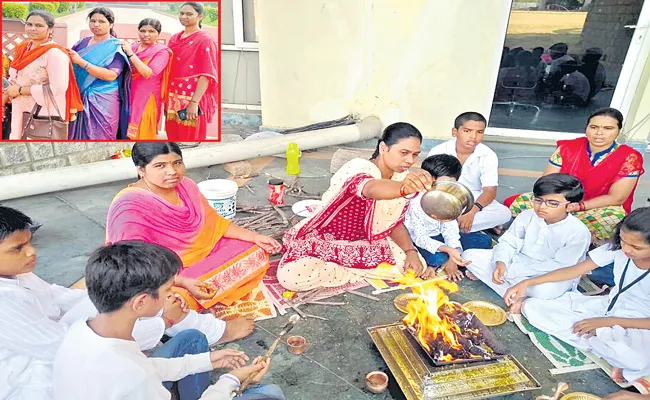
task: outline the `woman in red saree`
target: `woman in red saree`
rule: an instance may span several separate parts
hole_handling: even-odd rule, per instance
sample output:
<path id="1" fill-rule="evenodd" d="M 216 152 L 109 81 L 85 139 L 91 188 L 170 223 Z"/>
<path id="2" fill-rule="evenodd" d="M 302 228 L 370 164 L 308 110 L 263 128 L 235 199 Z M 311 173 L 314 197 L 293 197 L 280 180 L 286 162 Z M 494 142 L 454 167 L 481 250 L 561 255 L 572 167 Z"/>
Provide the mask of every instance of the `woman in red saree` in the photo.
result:
<path id="1" fill-rule="evenodd" d="M 199 311 L 210 308 L 218 303 L 229 305 L 250 292 L 260 284 L 269 264 L 269 253 L 277 253 L 282 248 L 274 239 L 242 228 L 221 217 L 200 192 L 195 182 L 186 177 L 181 151 L 178 145 L 172 142 L 138 142 L 133 146 L 132 157 L 141 179 L 120 192 L 114 199 L 108 211 L 106 234 L 107 244 L 125 240 L 140 240 L 164 246 L 176 252 L 183 261 L 183 268 L 179 276 L 187 278 L 187 284 L 175 289 L 186 301 L 190 308 Z M 203 300 L 205 287 L 201 282 L 213 288 L 214 296 Z"/>
<path id="2" fill-rule="evenodd" d="M 147 140 L 156 140 L 161 113 L 163 100 L 166 95 L 171 66 L 172 52 L 167 46 L 156 42 L 162 29 L 161 23 L 157 19 L 147 18 L 140 22 L 138 27 L 139 41 L 131 45 L 123 40 L 122 47 L 132 64 L 131 99 L 131 105 L 127 135 L 129 139 L 138 141 Z"/>
<path id="3" fill-rule="evenodd" d="M 395 123 L 386 128 L 371 160 L 354 159 L 345 164 L 331 179 L 330 188 L 324 193 L 322 207 L 288 231 L 283 238 L 284 253 L 279 265 L 277 276 L 280 283 L 289 290 L 302 291 L 320 287 L 335 287 L 369 278 L 389 279 L 406 269 L 412 269 L 419 275 L 426 278 L 435 274 L 432 268 L 426 268 L 403 223 L 408 205 L 407 195 L 430 189 L 433 179 L 429 173 L 423 170 L 408 172 L 419 156 L 422 136 L 414 126 L 406 123 Z M 376 268 L 385 263 L 398 267 L 391 270 Z"/>
<path id="4" fill-rule="evenodd" d="M 218 50 L 215 39 L 209 34 L 201 29 L 201 21 L 206 12 L 200 3 L 188 2 L 183 4 L 180 10 L 180 21 L 185 27 L 184 31 L 174 35 L 169 42 L 169 47 L 173 53 L 172 68 L 166 103 L 167 114 L 166 125 L 167 138 L 171 141 L 201 141 L 207 139 L 207 125 L 212 122 L 213 118 L 217 111 L 219 102 L 218 79 Z"/>
<path id="5" fill-rule="evenodd" d="M 550 158 L 544 175 L 559 172 L 575 175 L 584 186 L 585 194 L 584 199 L 581 203 L 570 204 L 567 208 L 589 227 L 595 242 L 600 242 L 609 238 L 618 222 L 631 211 L 634 194 L 640 177 L 644 172 L 642 154 L 629 146 L 615 142 L 623 125 L 623 116 L 618 110 L 611 108 L 604 108 L 595 111 L 589 118 L 586 129 L 586 137 L 570 140 L 558 141 L 556 150 Z M 531 194 L 514 195 L 506 200 L 514 216 L 524 210 L 532 207 Z"/>

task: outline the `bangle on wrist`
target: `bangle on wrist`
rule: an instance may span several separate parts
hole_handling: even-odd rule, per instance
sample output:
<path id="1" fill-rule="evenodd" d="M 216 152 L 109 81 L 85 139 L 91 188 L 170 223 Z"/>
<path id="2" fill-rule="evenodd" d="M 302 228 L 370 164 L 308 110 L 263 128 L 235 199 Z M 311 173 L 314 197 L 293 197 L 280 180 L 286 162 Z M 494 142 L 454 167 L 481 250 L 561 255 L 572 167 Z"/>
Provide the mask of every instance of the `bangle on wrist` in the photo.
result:
<path id="1" fill-rule="evenodd" d="M 410 249 L 404 250 L 404 252 L 405 254 L 412 251 L 417 253 L 417 249 L 413 248 L 408 248 Z"/>
<path id="2" fill-rule="evenodd" d="M 484 208 L 484 206 L 477 202 L 475 202 L 474 205 L 478 208 L 479 212 L 483 210 Z"/>
<path id="3" fill-rule="evenodd" d="M 87 61 L 83 68 L 85 70 L 86 70 L 90 67 L 90 63 L 88 62 Z"/>
<path id="4" fill-rule="evenodd" d="M 190 103 L 193 103 L 198 104 L 198 101 L 194 100 L 190 100 Z"/>

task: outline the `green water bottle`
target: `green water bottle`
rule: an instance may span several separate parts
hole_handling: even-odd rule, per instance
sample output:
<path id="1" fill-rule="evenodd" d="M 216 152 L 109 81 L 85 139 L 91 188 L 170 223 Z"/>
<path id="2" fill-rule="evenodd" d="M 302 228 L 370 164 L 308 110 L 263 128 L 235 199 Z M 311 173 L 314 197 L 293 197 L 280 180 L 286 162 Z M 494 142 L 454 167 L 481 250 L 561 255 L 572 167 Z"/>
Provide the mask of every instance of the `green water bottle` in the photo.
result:
<path id="1" fill-rule="evenodd" d="M 299 161 L 300 155 L 300 151 L 297 143 L 290 142 L 286 151 L 286 173 L 289 175 L 296 176 L 300 174 L 300 166 Z"/>

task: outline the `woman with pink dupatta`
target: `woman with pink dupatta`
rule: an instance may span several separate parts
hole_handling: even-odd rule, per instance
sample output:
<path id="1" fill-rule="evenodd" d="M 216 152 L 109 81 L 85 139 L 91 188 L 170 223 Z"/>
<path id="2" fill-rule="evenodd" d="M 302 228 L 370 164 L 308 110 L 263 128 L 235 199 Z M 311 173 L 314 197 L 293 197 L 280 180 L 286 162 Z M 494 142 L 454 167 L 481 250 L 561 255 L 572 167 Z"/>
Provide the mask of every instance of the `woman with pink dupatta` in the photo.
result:
<path id="1" fill-rule="evenodd" d="M 215 39 L 209 34 L 201 29 L 201 21 L 206 13 L 201 3 L 185 2 L 180 9 L 179 19 L 185 30 L 173 36 L 169 42 L 169 46 L 173 53 L 172 67 L 169 87 L 166 102 L 167 115 L 166 124 L 167 138 L 171 141 L 202 141 L 207 139 L 207 125 L 211 123 L 219 105 L 218 74 L 218 50 Z"/>
<path id="2" fill-rule="evenodd" d="M 138 29 L 139 41 L 131 45 L 123 40 L 122 47 L 129 59 L 132 67 L 131 96 L 131 110 L 127 133 L 127 137 L 132 140 L 157 140 L 158 126 L 162 111 L 162 102 L 167 93 L 167 87 L 171 65 L 172 51 L 166 46 L 156 42 L 162 30 L 161 24 L 157 19 L 147 18 L 139 22 Z"/>
<path id="3" fill-rule="evenodd" d="M 433 177 L 425 170 L 409 171 L 419 156 L 422 136 L 415 127 L 407 123 L 395 123 L 386 128 L 371 159 L 352 159 L 332 176 L 330 187 L 323 195 L 321 208 L 288 231 L 283 238 L 284 252 L 278 268 L 277 277 L 282 286 L 291 291 L 304 291 L 322 287 L 336 287 L 370 278 L 393 279 L 399 271 L 412 270 L 425 279 L 435 275 L 433 268 L 425 268 L 425 264 L 411 240 L 403 224 L 408 205 L 409 195 L 430 189 L 433 183 Z M 398 267 L 391 270 L 377 268 L 383 262 Z"/>
<path id="4" fill-rule="evenodd" d="M 108 210 L 106 233 L 107 244 L 127 240 L 140 240 L 169 248 L 178 254 L 184 264 L 173 291 L 181 295 L 190 308 L 198 311 L 207 310 L 218 303 L 230 305 L 255 289 L 261 282 L 269 265 L 269 255 L 281 251 L 281 245 L 273 239 L 237 226 L 219 215 L 200 192 L 196 183 L 185 176 L 185 168 L 180 147 L 174 142 L 138 142 L 133 146 L 132 159 L 137 168 L 140 179 L 116 195 Z M 238 319 L 227 323 L 244 337 L 253 330 L 253 322 L 245 319 Z M 234 339 L 227 326 L 225 341 Z"/>

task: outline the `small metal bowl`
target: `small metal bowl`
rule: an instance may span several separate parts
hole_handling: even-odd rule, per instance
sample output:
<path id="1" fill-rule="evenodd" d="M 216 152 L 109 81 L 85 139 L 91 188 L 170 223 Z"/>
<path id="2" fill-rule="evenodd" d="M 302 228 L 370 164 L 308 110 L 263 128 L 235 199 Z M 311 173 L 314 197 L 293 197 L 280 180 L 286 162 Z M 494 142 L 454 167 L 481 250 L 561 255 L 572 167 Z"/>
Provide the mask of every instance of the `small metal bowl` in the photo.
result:
<path id="1" fill-rule="evenodd" d="M 448 181 L 436 181 L 430 190 L 421 197 L 421 205 L 424 212 L 431 218 L 444 222 L 450 221 L 454 220 L 470 211 L 474 205 L 474 197 L 471 191 L 462 184 L 455 181 Z"/>

